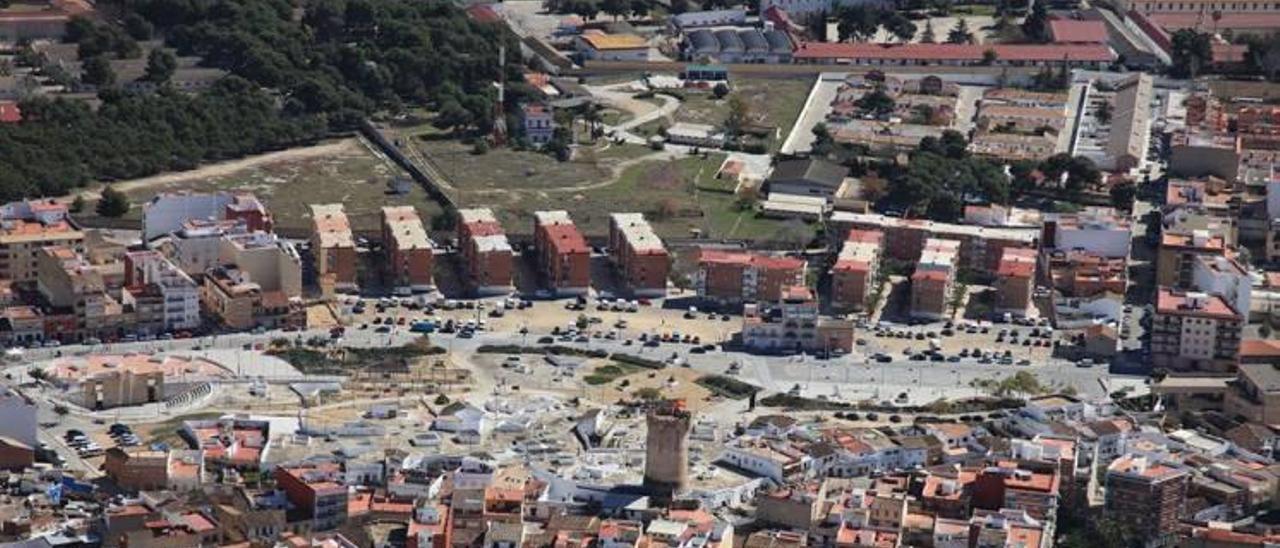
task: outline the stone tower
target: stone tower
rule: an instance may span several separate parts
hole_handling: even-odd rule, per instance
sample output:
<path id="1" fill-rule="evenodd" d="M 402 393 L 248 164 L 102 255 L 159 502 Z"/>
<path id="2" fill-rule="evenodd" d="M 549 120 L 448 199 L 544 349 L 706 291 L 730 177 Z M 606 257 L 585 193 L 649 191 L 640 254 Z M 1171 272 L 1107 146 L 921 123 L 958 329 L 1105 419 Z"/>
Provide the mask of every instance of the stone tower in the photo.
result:
<path id="1" fill-rule="evenodd" d="M 658 405 L 648 413 L 646 422 L 647 428 L 644 484 L 657 498 L 669 500 L 672 495 L 683 492 L 689 487 L 689 436 L 692 424 L 692 416 L 685 406 L 683 400 L 674 400 Z"/>

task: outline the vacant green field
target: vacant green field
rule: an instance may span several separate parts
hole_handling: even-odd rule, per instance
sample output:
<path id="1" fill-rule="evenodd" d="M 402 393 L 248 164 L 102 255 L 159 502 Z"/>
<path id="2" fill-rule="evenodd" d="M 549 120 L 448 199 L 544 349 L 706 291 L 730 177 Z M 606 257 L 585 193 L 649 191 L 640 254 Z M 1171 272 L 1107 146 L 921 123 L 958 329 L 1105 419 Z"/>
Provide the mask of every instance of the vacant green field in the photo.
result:
<path id="1" fill-rule="evenodd" d="M 126 187 L 126 193 L 136 205 L 126 216 L 135 219 L 141 219 L 141 205 L 158 193 L 183 191 L 204 192 L 224 190 L 248 190 L 263 200 L 275 217 L 277 229 L 306 229 L 310 227 L 309 204 L 326 203 L 343 203 L 354 230 L 377 230 L 380 225 L 380 208 L 385 205 L 414 205 L 429 225 L 431 217 L 441 214 L 441 208 L 415 183 L 408 195 L 401 196 L 388 194 L 388 184 L 394 177 L 408 177 L 398 166 L 374 154 L 355 140 L 336 154 L 325 157 L 283 161 L 204 176 L 199 169 L 189 177 L 174 177 L 166 182 Z M 86 210 L 92 213 L 93 207 L 90 203 Z"/>
<path id="2" fill-rule="evenodd" d="M 627 168 L 616 181 L 580 191 L 515 190 L 498 193 L 462 193 L 463 205 L 492 207 L 508 229 L 514 232 L 527 231 L 534 211 L 546 209 L 564 209 L 570 212 L 578 226 L 588 235 L 606 235 L 609 213 L 629 211 L 645 213 L 661 237 L 688 237 L 697 232 L 709 237 L 724 238 L 775 238 L 788 230 L 813 231 L 808 225 L 795 226 L 778 220 L 758 218 L 752 209 L 742 207 L 731 193 L 719 189 L 728 186 L 713 178 L 724 158 L 723 154 L 709 154 L 707 158 L 687 156 L 668 160 L 646 160 Z"/>
<path id="3" fill-rule="evenodd" d="M 470 191 L 510 190 L 525 189 L 533 190 L 585 185 L 609 180 L 613 175 L 610 163 L 653 153 L 647 147 L 633 145 L 616 145 L 602 138 L 593 146 L 579 146 L 572 161 L 562 162 L 542 152 L 501 147 L 492 149 L 483 154 L 475 154 L 471 145 L 429 131 L 420 134 L 411 142 L 421 153 L 430 159 L 456 189 L 465 195 Z"/>

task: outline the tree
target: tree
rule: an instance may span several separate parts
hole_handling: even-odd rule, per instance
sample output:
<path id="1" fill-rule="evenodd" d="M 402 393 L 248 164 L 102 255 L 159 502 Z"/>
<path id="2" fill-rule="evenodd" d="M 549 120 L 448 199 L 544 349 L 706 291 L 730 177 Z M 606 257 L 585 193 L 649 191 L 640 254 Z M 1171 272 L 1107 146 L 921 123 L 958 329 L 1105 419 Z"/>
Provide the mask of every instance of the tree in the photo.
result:
<path id="1" fill-rule="evenodd" d="M 147 81 L 159 84 L 167 83 L 171 79 L 177 68 L 177 61 L 174 55 L 166 50 L 158 48 L 152 50 L 148 56 L 148 59 L 144 77 Z"/>
<path id="2" fill-rule="evenodd" d="M 1113 110 L 1112 103 L 1108 101 L 1102 103 L 1096 112 L 1095 117 L 1100 124 L 1109 124 L 1112 118 Z"/>
<path id="3" fill-rule="evenodd" d="M 84 209 L 85 205 L 85 201 L 82 194 L 77 194 L 68 208 L 71 213 L 81 213 Z"/>
<path id="4" fill-rule="evenodd" d="M 561 124 L 556 127 L 553 131 L 552 136 L 545 146 L 545 150 L 562 162 L 567 161 L 571 158 L 572 154 L 571 146 L 572 140 L 569 128 L 565 125 Z"/>
<path id="5" fill-rule="evenodd" d="M 1276 80 L 1280 73 L 1280 33 L 1273 33 L 1264 38 L 1253 38 L 1248 42 L 1247 59 L 1252 67 L 1270 80 Z"/>
<path id="6" fill-rule="evenodd" d="M 96 211 L 99 216 L 110 218 L 117 218 L 121 217 L 128 212 L 131 206 L 126 195 L 116 189 L 112 186 L 107 186 L 102 192 L 96 207 Z"/>
<path id="7" fill-rule="evenodd" d="M 1050 41 L 1050 35 L 1048 23 L 1049 19 L 1049 14 L 1044 1 L 1034 1 L 1030 12 L 1022 25 L 1022 30 L 1025 37 L 1033 41 L 1044 43 Z"/>
<path id="8" fill-rule="evenodd" d="M 863 5 L 853 5 L 851 6 L 841 6 L 837 11 L 836 15 L 838 23 L 837 28 L 840 41 L 847 41 L 851 39 L 857 41 L 863 41 L 875 35 L 880 23 L 880 11 Z"/>
<path id="9" fill-rule="evenodd" d="M 1119 210 L 1128 211 L 1132 209 L 1136 195 L 1136 185 L 1130 181 L 1123 181 L 1112 186 L 1110 190 L 1111 204 Z"/>
<path id="10" fill-rule="evenodd" d="M 855 101 L 855 105 L 864 112 L 879 118 L 886 116 L 894 111 L 896 106 L 896 101 L 881 88 L 877 88 L 865 94 Z"/>
<path id="11" fill-rule="evenodd" d="M 1205 66 L 1211 62 L 1212 58 L 1211 38 L 1208 34 L 1197 32 L 1191 29 L 1182 29 L 1175 32 L 1172 37 L 1171 56 L 1172 60 L 1170 74 L 1176 78 L 1195 78 Z"/>
<path id="12" fill-rule="evenodd" d="M 947 42 L 954 44 L 968 44 L 974 42 L 974 36 L 967 26 L 967 21 L 962 17 L 957 20 L 956 26 L 948 33 Z"/>
<path id="13" fill-rule="evenodd" d="M 671 0 L 671 5 L 670 10 L 672 14 L 681 14 L 689 11 L 690 7 L 690 0 Z"/>
<path id="14" fill-rule="evenodd" d="M 140 15 L 136 13 L 131 13 L 123 18 L 123 25 L 126 33 L 132 38 L 137 41 L 147 41 L 152 39 L 154 31 L 153 25 Z"/>
<path id="15" fill-rule="evenodd" d="M 105 55 L 97 55 L 85 61 L 82 67 L 81 81 L 85 84 L 101 88 L 108 87 L 114 85 L 116 81 L 116 76 L 110 64 L 110 62 Z"/>
<path id="16" fill-rule="evenodd" d="M 983 51 L 982 65 L 989 65 L 993 65 L 998 58 L 998 53 L 993 49 L 989 48 Z"/>
<path id="17" fill-rule="evenodd" d="M 915 35 L 917 31 L 916 25 L 909 19 L 900 13 L 893 11 L 883 23 L 886 30 L 901 42 L 905 43 L 909 42 Z"/>
<path id="18" fill-rule="evenodd" d="M 751 111 L 749 103 L 738 94 L 734 94 L 729 97 L 728 105 L 729 109 L 724 123 L 726 131 L 729 135 L 736 137 L 742 134 L 744 128 L 750 124 Z"/>
<path id="19" fill-rule="evenodd" d="M 612 16 L 616 20 L 620 17 L 626 15 L 630 10 L 630 5 L 628 0 L 601 0 L 601 10 L 605 13 Z"/>
<path id="20" fill-rule="evenodd" d="M 718 99 L 722 99 L 728 95 L 730 91 L 729 87 L 726 83 L 722 82 L 718 82 L 713 88 L 712 90 L 714 97 Z"/>
<path id="21" fill-rule="evenodd" d="M 928 20 L 921 36 L 921 43 L 936 43 L 936 38 L 934 29 L 932 24 L 932 20 Z"/>

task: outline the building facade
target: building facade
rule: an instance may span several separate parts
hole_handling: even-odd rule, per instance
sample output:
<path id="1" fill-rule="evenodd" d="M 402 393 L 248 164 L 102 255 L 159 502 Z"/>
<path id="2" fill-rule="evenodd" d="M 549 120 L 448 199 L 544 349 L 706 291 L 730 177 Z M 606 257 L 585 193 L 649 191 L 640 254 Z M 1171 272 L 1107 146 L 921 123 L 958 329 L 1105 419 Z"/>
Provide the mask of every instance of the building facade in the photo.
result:
<path id="1" fill-rule="evenodd" d="M 712 249 L 699 249 L 698 254 L 699 268 L 694 278 L 694 285 L 700 298 L 714 300 L 721 303 L 768 302 L 777 301 L 789 287 L 804 285 L 807 263 L 802 259 L 749 252 L 730 252 Z"/>
<path id="2" fill-rule="evenodd" d="M 665 246 L 641 213 L 614 213 L 610 215 L 609 236 L 609 251 L 611 260 L 621 276 L 626 287 L 634 295 L 641 297 L 660 297 L 666 295 L 671 259 Z"/>
<path id="3" fill-rule="evenodd" d="M 540 274 L 545 282 L 547 288 L 559 295 L 586 295 L 590 286 L 590 248 L 581 233 L 565 211 L 539 211 L 534 213 L 535 218 L 534 237 L 534 249 Z"/>
<path id="4" fill-rule="evenodd" d="M 861 310 L 869 305 L 868 300 L 875 290 L 875 286 L 879 275 L 881 250 L 884 239 L 883 231 L 851 230 L 830 271 L 830 302 L 834 309 L 844 311 Z"/>
<path id="5" fill-rule="evenodd" d="M 511 291 L 513 287 L 514 263 L 513 250 L 504 231 L 491 210 L 486 208 L 459 210 L 458 239 L 462 257 L 464 270 L 468 276 L 473 290 L 480 295 L 504 294 Z"/>
<path id="6" fill-rule="evenodd" d="M 393 287 L 400 293 L 424 292 L 433 289 L 434 247 L 421 220 L 413 206 L 388 206 L 382 208 L 382 239 L 387 261 L 386 267 Z"/>
<path id="7" fill-rule="evenodd" d="M 1152 327 L 1151 346 L 1152 361 L 1155 366 L 1175 371 L 1232 371 L 1237 366 L 1244 317 L 1232 308 L 1221 296 L 1197 292 L 1184 292 L 1162 287 L 1157 290 L 1155 313 Z"/>
<path id="8" fill-rule="evenodd" d="M 311 205 L 313 229 L 311 236 L 311 251 L 314 256 L 316 272 L 321 281 L 322 288 L 330 287 L 335 291 L 354 291 L 358 288 L 357 271 L 357 252 L 349 221 L 342 204 Z"/>

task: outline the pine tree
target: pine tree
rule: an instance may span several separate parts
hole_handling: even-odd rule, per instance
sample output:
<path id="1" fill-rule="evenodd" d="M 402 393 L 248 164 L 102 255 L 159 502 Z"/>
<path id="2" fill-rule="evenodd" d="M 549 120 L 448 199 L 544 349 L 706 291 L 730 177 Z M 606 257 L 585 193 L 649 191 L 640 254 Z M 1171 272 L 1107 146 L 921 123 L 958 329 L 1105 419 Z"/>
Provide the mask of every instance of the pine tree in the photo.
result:
<path id="1" fill-rule="evenodd" d="M 102 192 L 96 207 L 96 211 L 99 216 L 110 218 L 120 218 L 130 210 L 130 204 L 127 197 L 121 192 L 111 186 L 107 186 Z"/>

